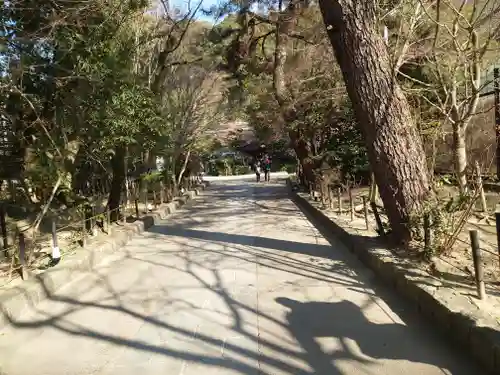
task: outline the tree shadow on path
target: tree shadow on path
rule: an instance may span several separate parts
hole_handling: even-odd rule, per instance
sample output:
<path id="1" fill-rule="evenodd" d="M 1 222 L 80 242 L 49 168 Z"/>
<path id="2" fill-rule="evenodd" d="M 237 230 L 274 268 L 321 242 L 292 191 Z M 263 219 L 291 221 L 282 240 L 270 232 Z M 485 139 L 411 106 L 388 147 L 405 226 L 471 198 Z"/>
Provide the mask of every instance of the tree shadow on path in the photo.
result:
<path id="1" fill-rule="evenodd" d="M 440 359 L 438 353 L 432 353 L 426 348 L 415 346 L 415 340 L 407 340 L 412 331 L 405 325 L 396 323 L 380 324 L 369 321 L 358 305 L 346 300 L 338 302 L 302 302 L 285 297 L 277 297 L 276 302 L 288 309 L 286 316 L 287 328 L 300 345 L 306 352 L 306 359 L 316 374 L 344 375 L 334 363 L 339 360 L 350 361 L 366 368 L 379 366 L 376 361 L 386 359 L 433 365 L 441 368 L 444 375 L 446 368 L 452 374 L 467 374 L 467 370 L 451 364 L 444 359 Z M 336 338 L 338 347 L 328 352 L 324 350 L 317 340 L 322 338 Z M 347 339 L 353 340 L 359 349 L 354 349 L 348 343 Z"/>
<path id="2" fill-rule="evenodd" d="M 65 290 L 54 291 L 44 278 L 39 278 L 47 300 L 43 305 L 31 306 L 32 316 L 13 316 L 7 311 L 1 311 L 19 336 L 0 339 L 0 344 L 16 342 L 20 344 L 14 356 L 0 353 L 0 360 L 10 361 L 12 369 L 27 368 L 30 362 L 74 366 L 75 374 L 82 362 L 75 364 L 79 357 L 71 358 L 74 350 L 83 343 L 93 341 L 98 348 L 77 354 L 87 354 L 90 361 L 103 361 L 99 347 L 100 343 L 115 348 L 121 354 L 114 360 L 121 365 L 126 355 L 135 355 L 125 363 L 131 366 L 138 360 L 137 352 L 145 363 L 138 373 L 156 375 L 158 368 L 148 368 L 150 357 L 161 365 L 187 363 L 193 370 L 172 371 L 172 367 L 164 367 L 161 372 L 170 375 L 220 374 L 229 375 L 349 375 L 340 367 L 345 359 L 367 373 L 381 372 L 376 359 L 391 359 L 432 365 L 434 369 L 425 374 L 434 375 L 447 368 L 452 375 L 481 375 L 480 371 L 471 370 L 467 362 L 454 357 L 434 338 L 418 333 L 429 328 L 410 320 L 407 326 L 393 322 L 380 325 L 369 320 L 368 309 L 377 304 L 377 295 L 369 278 L 359 276 L 355 270 L 360 266 L 344 254 L 345 249 L 314 243 L 299 243 L 286 239 L 199 230 L 199 223 L 154 226 L 148 234 L 133 241 L 133 245 L 122 250 L 123 258 L 111 264 L 91 269 L 87 279 Z M 343 289 L 335 301 L 307 297 L 308 290 L 318 287 Z M 41 348 L 59 344 L 50 340 L 55 331 L 59 340 L 69 338 L 58 350 L 44 351 L 49 358 L 39 361 Z M 328 351 L 317 343 L 320 338 L 330 338 L 342 345 L 334 351 Z M 141 327 L 137 332 L 119 333 L 116 324 Z M 228 270 L 248 275 L 246 280 L 230 279 Z M 93 373 L 123 373 L 115 368 L 107 372 L 105 363 Z M 295 288 L 303 298 L 306 303 L 290 297 Z M 352 350 L 347 339 L 354 341 L 360 349 L 356 352 Z M 322 264 L 312 262 L 311 258 L 332 259 Z M 257 283 L 267 276 L 268 287 L 262 287 Z M 213 302 L 214 308 L 203 307 L 204 299 Z M 346 299 L 345 294 L 358 299 L 359 305 Z M 236 336 L 243 338 L 242 342 L 227 340 Z M 140 335 L 142 329 L 154 334 Z M 29 375 L 18 371 L 10 374 Z M 290 209 L 290 201 L 282 205 Z M 274 278 L 279 272 L 283 279 Z M 152 300 L 156 307 L 148 307 Z M 301 216 L 298 210 L 292 215 Z"/>

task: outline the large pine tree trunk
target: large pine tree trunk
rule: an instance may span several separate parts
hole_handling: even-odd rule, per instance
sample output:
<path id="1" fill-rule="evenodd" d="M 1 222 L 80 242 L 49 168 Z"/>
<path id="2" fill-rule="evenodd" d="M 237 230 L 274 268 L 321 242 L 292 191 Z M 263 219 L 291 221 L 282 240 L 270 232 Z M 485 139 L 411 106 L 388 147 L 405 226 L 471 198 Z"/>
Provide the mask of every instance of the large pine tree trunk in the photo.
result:
<path id="1" fill-rule="evenodd" d="M 411 235 L 407 225 L 409 217 L 415 210 L 420 208 L 431 192 L 423 147 L 412 117 L 409 105 L 402 91 L 398 86 L 386 47 L 378 30 L 375 8 L 375 2 L 366 0 L 320 0 L 319 3 L 327 31 L 344 79 L 356 118 L 364 136 L 371 166 L 396 240 L 403 243 L 409 240 Z"/>

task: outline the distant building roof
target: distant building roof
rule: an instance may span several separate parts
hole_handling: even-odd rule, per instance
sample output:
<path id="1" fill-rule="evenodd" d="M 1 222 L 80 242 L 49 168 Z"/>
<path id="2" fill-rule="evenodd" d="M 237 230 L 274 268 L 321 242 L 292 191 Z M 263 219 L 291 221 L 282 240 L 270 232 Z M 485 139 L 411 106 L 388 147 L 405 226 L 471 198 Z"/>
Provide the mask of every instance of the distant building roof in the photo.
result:
<path id="1" fill-rule="evenodd" d="M 238 135 L 239 138 L 246 140 L 251 140 L 255 138 L 253 129 L 247 122 L 243 121 L 231 121 L 220 124 L 216 129 L 207 131 L 208 134 L 216 137 L 223 142 L 229 140 L 232 135 Z"/>
<path id="2" fill-rule="evenodd" d="M 258 141 L 252 141 L 241 144 L 238 148 L 237 146 L 237 148 L 239 151 L 247 153 L 253 153 L 266 150 L 266 146 L 262 144 Z"/>

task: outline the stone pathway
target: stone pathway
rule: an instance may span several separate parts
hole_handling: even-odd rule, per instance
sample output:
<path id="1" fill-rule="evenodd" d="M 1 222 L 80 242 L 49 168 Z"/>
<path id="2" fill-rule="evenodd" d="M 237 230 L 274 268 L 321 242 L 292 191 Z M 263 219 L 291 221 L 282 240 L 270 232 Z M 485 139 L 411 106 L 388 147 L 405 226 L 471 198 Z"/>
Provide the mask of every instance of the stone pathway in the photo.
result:
<path id="1" fill-rule="evenodd" d="M 136 238 L 109 262 L 99 267 L 83 281 L 73 283 L 13 322 L 13 327 L 0 332 L 0 375 L 159 375 L 238 374 L 281 375 L 423 374 L 482 375 L 482 371 L 452 349 L 388 290 L 378 285 L 370 273 L 339 242 L 330 243 L 318 233 L 288 198 L 284 183 L 257 184 L 240 180 L 214 183 L 199 201 Z"/>

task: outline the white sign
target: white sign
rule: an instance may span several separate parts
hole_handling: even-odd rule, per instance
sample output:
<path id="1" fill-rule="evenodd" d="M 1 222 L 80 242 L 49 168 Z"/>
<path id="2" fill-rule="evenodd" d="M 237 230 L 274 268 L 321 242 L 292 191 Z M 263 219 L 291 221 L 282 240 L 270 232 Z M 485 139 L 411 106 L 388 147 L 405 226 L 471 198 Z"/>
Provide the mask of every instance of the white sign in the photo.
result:
<path id="1" fill-rule="evenodd" d="M 156 157 L 156 169 L 159 171 L 163 171 L 164 169 L 164 158 L 162 157 Z"/>

